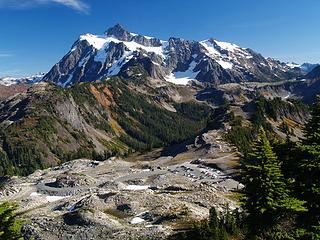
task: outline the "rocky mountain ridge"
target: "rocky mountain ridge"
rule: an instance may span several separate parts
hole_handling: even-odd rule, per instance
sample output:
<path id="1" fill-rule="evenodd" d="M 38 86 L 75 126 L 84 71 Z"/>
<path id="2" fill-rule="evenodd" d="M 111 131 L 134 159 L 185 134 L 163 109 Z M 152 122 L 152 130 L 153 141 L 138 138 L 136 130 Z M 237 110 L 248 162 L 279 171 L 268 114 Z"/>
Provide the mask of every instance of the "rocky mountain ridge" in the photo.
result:
<path id="1" fill-rule="evenodd" d="M 240 47 L 234 44 L 218 41 L 214 39 L 210 39 L 198 42 L 173 37 L 166 41 L 155 38 L 131 33 L 124 29 L 121 25 L 117 25 L 109 29 L 102 35 L 94 35 L 90 34 L 82 35 L 73 45 L 70 51 L 56 64 L 53 67 L 44 78 L 45 81 L 49 81 L 65 87 L 71 86 L 80 82 L 89 82 L 117 75 L 124 76 L 130 67 L 138 65 L 142 66 L 150 77 L 179 84 L 186 84 L 191 81 L 195 81 L 206 84 L 217 84 L 252 81 L 261 82 L 270 82 L 290 79 L 303 75 L 301 69 L 292 68 L 286 64 L 270 58 L 266 58 L 250 49 Z M 134 74 L 142 74 L 138 72 Z"/>
<path id="2" fill-rule="evenodd" d="M 199 132 L 206 127 L 206 121 L 211 115 L 212 109 L 207 104 L 198 102 L 193 96 L 196 90 L 184 87 L 159 85 L 155 87 L 156 83 L 135 85 L 116 77 L 106 81 L 82 84 L 65 89 L 49 83 L 43 82 L 34 85 L 23 92 L 2 102 L 0 106 L 0 160 L 0 174 L 10 174 L 14 173 L 24 175 L 36 169 L 51 166 L 80 157 L 99 159 L 114 155 L 124 155 L 138 151 L 144 151 L 174 143 L 186 140 Z"/>

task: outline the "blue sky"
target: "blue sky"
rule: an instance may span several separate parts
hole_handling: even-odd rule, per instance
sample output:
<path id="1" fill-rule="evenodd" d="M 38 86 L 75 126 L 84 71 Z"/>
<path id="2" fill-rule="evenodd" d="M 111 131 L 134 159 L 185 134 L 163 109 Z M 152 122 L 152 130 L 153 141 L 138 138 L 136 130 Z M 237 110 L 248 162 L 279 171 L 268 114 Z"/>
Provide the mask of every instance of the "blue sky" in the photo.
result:
<path id="1" fill-rule="evenodd" d="M 21 76 L 49 70 L 70 48 L 79 35 L 87 32 L 101 34 L 109 27 L 119 22 L 132 32 L 159 37 L 167 40 L 170 36 L 181 37 L 187 39 L 202 40 L 212 37 L 219 40 L 232 42 L 244 47 L 249 47 L 265 56 L 270 56 L 281 60 L 300 63 L 307 62 L 320 62 L 320 33 L 319 29 L 320 17 L 320 0 L 202 0 L 53 0 L 0 0 L 0 76 Z"/>

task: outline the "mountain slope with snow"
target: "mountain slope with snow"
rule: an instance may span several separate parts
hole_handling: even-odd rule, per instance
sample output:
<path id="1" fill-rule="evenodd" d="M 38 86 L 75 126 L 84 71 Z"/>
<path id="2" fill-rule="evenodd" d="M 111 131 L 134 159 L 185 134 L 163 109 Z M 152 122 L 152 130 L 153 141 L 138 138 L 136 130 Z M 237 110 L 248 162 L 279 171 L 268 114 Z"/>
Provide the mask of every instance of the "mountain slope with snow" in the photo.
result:
<path id="1" fill-rule="evenodd" d="M 154 38 L 131 33 L 124 29 L 121 25 L 118 24 L 101 35 L 86 34 L 79 37 L 70 50 L 49 72 L 43 79 L 47 81 L 53 82 L 64 87 L 68 87 L 80 82 L 89 82 L 117 75 L 120 75 L 131 67 L 139 65 L 143 67 L 144 71 L 152 78 L 165 80 L 179 84 L 186 84 L 194 79 L 200 82 L 216 84 L 248 81 L 267 82 L 283 80 L 289 79 L 301 75 L 301 71 L 292 68 L 286 64 L 269 58 L 267 59 L 250 49 L 246 49 L 233 44 L 210 39 L 198 42 L 186 40 L 178 38 L 171 38 L 166 41 Z"/>

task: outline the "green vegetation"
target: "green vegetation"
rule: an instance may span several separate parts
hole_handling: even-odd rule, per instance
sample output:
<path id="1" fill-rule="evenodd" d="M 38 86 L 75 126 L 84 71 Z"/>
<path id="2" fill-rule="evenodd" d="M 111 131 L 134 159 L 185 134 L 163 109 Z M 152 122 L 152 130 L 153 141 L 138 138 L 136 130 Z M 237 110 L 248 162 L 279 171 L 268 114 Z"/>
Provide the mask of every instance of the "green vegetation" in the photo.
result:
<path id="1" fill-rule="evenodd" d="M 22 222 L 23 221 L 18 219 L 15 212 L 17 208 L 17 204 L 6 202 L 2 202 L 4 203 L 0 203 L 0 239 L 11 240 L 21 240 L 23 239 L 21 235 Z"/>
<path id="2" fill-rule="evenodd" d="M 251 146 L 251 141 L 252 143 L 254 133 L 253 132 L 252 128 L 243 126 L 243 118 L 239 116 L 235 116 L 233 112 L 231 112 L 229 117 L 229 121 L 231 126 L 231 130 L 226 134 L 226 139 L 237 147 L 241 152 L 246 153 L 250 150 Z"/>
<path id="3" fill-rule="evenodd" d="M 282 231 L 281 224 L 284 219 L 291 218 L 295 213 L 306 211 L 305 207 L 303 206 L 304 202 L 297 199 L 291 196 L 290 192 L 280 168 L 280 162 L 274 153 L 271 147 L 264 130 L 261 127 L 258 137 L 253 146 L 252 152 L 250 152 L 244 161 L 245 163 L 244 170 L 242 173 L 242 177 L 246 187 L 245 190 L 245 197 L 243 200 L 243 204 L 244 208 L 248 214 L 247 219 L 250 231 L 251 231 L 250 235 L 263 237 L 264 240 L 270 238 L 270 234 L 273 234 L 277 228 L 278 233 Z"/>
<path id="4" fill-rule="evenodd" d="M 278 119 L 292 115 L 297 115 L 301 117 L 302 119 L 308 112 L 308 106 L 302 103 L 301 101 L 295 100 L 290 99 L 290 101 L 284 101 L 280 98 L 279 97 L 271 99 L 267 99 L 262 97 L 259 97 L 256 102 L 258 105 L 260 109 L 262 109 L 266 116 L 276 121 Z"/>
<path id="5" fill-rule="evenodd" d="M 244 121 L 242 117 L 238 116 L 235 116 L 232 111 L 229 115 L 229 122 L 231 126 L 231 130 L 226 134 L 226 139 L 237 147 L 242 153 L 246 155 L 251 149 L 252 143 L 258 134 L 260 128 L 263 127 L 269 139 L 275 141 L 276 136 L 273 131 L 271 124 L 267 120 L 267 118 L 271 119 L 275 121 L 283 120 L 285 118 L 297 117 L 301 119 L 305 119 L 309 112 L 308 107 L 304 104 L 297 100 L 290 100 L 290 102 L 283 101 L 279 98 L 275 98 L 269 100 L 263 97 L 260 97 L 253 102 L 253 111 L 252 115 L 250 119 L 250 125 L 244 125 Z M 284 133 L 290 136 L 291 132 L 289 126 L 283 122 L 281 126 Z"/>
<path id="6" fill-rule="evenodd" d="M 171 238 L 174 240 L 216 240 L 239 239 L 244 239 L 244 231 L 243 233 L 244 227 L 242 224 L 244 222 L 243 218 L 243 214 L 237 210 L 231 211 L 227 208 L 225 212 L 218 214 L 215 208 L 210 209 L 210 214 L 209 219 L 200 221 L 194 223 L 193 227 L 188 231 L 176 234 Z"/>
<path id="7" fill-rule="evenodd" d="M 225 233 L 225 225 L 219 225 L 218 230 L 213 231 L 204 224 L 201 228 L 197 227 L 191 231 L 197 235 L 193 239 L 243 239 L 266 240 L 316 240 L 320 239 L 320 140 L 320 96 L 313 107 L 311 118 L 305 127 L 305 138 L 299 142 L 295 143 L 288 138 L 284 141 L 277 140 L 273 141 L 272 147 L 265 132 L 261 126 L 257 136 L 250 148 L 244 156 L 242 162 L 244 166 L 241 174 L 245 187 L 243 192 L 244 196 L 241 200 L 244 211 L 240 218 L 236 218 L 235 224 L 238 230 L 241 234 L 236 236 L 232 235 L 227 230 L 227 236 Z M 242 119 L 237 117 L 231 116 L 231 125 L 238 126 L 242 124 Z M 224 219 L 223 215 L 218 219 Z M 274 110 L 268 110 L 272 113 Z"/>
<path id="8" fill-rule="evenodd" d="M 312 110 L 312 117 L 305 127 L 305 139 L 301 143 L 296 146 L 295 155 L 291 157 L 298 167 L 295 176 L 297 191 L 301 198 L 307 202 L 308 213 L 303 216 L 303 222 L 309 232 L 310 231 L 316 236 L 320 238 L 320 168 L 320 96 L 318 96 Z"/>
<path id="9" fill-rule="evenodd" d="M 146 101 L 146 96 L 141 96 L 130 90 L 126 84 L 121 81 L 108 81 L 114 100 L 118 104 L 113 110 L 116 114 L 117 121 L 127 134 L 122 135 L 120 139 L 133 149 L 139 151 L 145 151 L 156 147 L 160 147 L 180 142 L 194 136 L 205 128 L 212 111 L 208 105 L 196 103 L 189 103 L 173 104 L 177 111 L 178 112 L 171 112 L 156 105 L 157 100 L 150 97 L 150 101 Z"/>
<path id="10" fill-rule="evenodd" d="M 49 84 L 47 91 L 36 91 L 26 98 L 22 98 L 16 105 L 0 108 L 0 116 L 6 116 L 15 115 L 8 118 L 10 124 L 1 124 L 0 129 L 0 176 L 9 175 L 28 175 L 35 170 L 49 167 L 78 158 L 87 158 L 97 160 L 103 160 L 115 155 L 127 155 L 134 152 L 143 152 L 151 149 L 181 142 L 193 137 L 206 128 L 213 111 L 208 105 L 196 102 L 178 103 L 172 102 L 154 89 L 145 94 L 139 93 L 132 88 L 133 82 L 129 83 L 116 77 L 107 81 L 80 84 L 68 89 L 63 89 Z M 176 109 L 176 113 L 162 108 L 160 103 L 162 98 Z M 97 152 L 97 141 L 101 150 Z"/>

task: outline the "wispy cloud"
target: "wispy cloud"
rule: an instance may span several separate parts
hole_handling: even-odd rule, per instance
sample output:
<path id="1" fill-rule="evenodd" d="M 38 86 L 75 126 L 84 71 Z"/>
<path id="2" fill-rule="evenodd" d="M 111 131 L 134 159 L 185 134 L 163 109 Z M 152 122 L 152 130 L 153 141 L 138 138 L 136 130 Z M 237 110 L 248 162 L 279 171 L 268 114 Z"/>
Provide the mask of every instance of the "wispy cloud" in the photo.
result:
<path id="1" fill-rule="evenodd" d="M 82 0 L 0 0 L 0 8 L 10 8 L 21 9 L 25 9 L 38 6 L 41 5 L 52 4 L 59 4 L 70 8 L 84 14 L 89 14 L 90 8 L 88 4 L 87 4 Z"/>
<path id="2" fill-rule="evenodd" d="M 14 54 L 6 53 L 1 53 L 0 51 L 0 58 L 5 58 L 14 56 L 12 55 Z"/>

